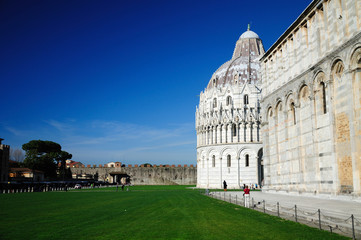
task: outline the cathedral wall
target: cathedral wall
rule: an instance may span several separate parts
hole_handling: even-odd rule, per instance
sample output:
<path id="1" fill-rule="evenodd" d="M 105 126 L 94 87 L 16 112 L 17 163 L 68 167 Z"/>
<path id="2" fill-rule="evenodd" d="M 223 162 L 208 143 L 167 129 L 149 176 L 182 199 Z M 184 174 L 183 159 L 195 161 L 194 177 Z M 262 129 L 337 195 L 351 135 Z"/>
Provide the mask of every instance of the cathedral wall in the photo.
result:
<path id="1" fill-rule="evenodd" d="M 354 0 L 346 0 L 342 1 L 336 0 L 325 1 L 319 0 L 311 3 L 309 7 L 303 13 L 266 53 L 263 58 L 262 71 L 262 90 L 265 95 L 270 94 L 302 73 L 323 59 L 327 55 L 331 53 L 345 42 L 353 37 L 360 30 L 360 21 L 361 5 L 360 1 Z"/>
<path id="2" fill-rule="evenodd" d="M 361 150 L 360 139 L 360 97 L 361 35 L 360 26 L 361 6 L 359 1 L 353 0 L 342 1 L 332 0 L 330 1 L 313 1 L 303 13 L 269 50 L 262 59 L 262 69 L 263 107 L 263 114 L 266 118 L 263 129 L 265 148 L 264 160 L 265 166 L 265 191 L 276 191 L 300 194 L 316 194 L 361 196 L 360 181 Z"/>

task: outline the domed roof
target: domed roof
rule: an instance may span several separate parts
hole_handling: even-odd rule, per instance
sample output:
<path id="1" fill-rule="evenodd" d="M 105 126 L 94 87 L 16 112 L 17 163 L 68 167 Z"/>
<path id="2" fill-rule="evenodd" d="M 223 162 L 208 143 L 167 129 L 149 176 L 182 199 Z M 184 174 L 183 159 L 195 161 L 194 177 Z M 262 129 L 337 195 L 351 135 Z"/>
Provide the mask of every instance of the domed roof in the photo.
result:
<path id="1" fill-rule="evenodd" d="M 240 39 L 246 39 L 255 38 L 259 39 L 259 36 L 254 32 L 248 29 L 247 31 L 243 33 L 240 37 Z"/>
<path id="2" fill-rule="evenodd" d="M 261 40 L 257 34 L 249 29 L 248 26 L 248 30 L 242 34 L 236 44 L 233 54 L 232 59 L 228 61 L 219 67 L 213 74 L 211 79 L 208 84 L 207 89 L 215 87 L 222 87 L 227 84 L 234 85 L 238 84 L 239 85 L 246 83 L 251 83 L 255 84 L 260 78 L 259 69 L 260 71 L 260 64 L 258 60 L 264 53 L 263 45 Z"/>

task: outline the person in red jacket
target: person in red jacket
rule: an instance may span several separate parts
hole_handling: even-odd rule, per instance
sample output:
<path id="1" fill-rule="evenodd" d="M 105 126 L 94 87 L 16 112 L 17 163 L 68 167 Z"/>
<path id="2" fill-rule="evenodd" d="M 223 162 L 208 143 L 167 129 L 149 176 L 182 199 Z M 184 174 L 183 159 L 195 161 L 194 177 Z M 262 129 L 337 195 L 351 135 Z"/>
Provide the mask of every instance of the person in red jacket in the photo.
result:
<path id="1" fill-rule="evenodd" d="M 250 194 L 250 190 L 246 184 L 246 188 L 245 186 L 243 197 L 244 196 L 245 207 L 249 208 Z"/>

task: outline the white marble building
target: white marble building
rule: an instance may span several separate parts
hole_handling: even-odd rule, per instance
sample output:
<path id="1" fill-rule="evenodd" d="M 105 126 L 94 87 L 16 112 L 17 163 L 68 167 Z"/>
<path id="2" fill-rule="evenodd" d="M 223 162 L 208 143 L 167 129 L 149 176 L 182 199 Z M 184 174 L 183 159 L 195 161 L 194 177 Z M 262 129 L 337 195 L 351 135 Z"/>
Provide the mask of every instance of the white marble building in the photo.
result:
<path id="1" fill-rule="evenodd" d="M 282 193 L 352 197 L 361 197 L 361 18 L 361 0 L 314 0 L 279 38 L 264 55 L 261 60 L 262 70 L 262 108 L 264 124 L 262 128 L 264 147 L 264 169 L 265 177 L 263 190 Z"/>
<path id="2" fill-rule="evenodd" d="M 236 44 L 232 58 L 221 66 L 212 76 L 205 90 L 200 93 L 200 101 L 196 111 L 197 151 L 197 188 L 222 188 L 224 179 L 231 189 L 238 188 L 244 184 L 260 184 L 263 179 L 262 156 L 262 142 L 260 129 L 262 120 L 260 113 L 261 87 L 260 89 L 259 59 L 264 53 L 262 42 L 258 35 L 249 29 L 240 36 Z"/>

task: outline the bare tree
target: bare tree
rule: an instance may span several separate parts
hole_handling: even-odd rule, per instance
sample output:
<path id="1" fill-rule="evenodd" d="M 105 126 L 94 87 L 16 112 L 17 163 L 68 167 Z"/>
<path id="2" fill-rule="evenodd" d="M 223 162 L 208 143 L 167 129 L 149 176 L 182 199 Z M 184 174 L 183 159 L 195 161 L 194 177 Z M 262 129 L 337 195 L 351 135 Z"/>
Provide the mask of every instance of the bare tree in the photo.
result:
<path id="1" fill-rule="evenodd" d="M 10 159 L 17 162 L 23 162 L 23 161 L 25 157 L 23 150 L 19 149 L 12 149 L 11 147 L 10 152 Z"/>

